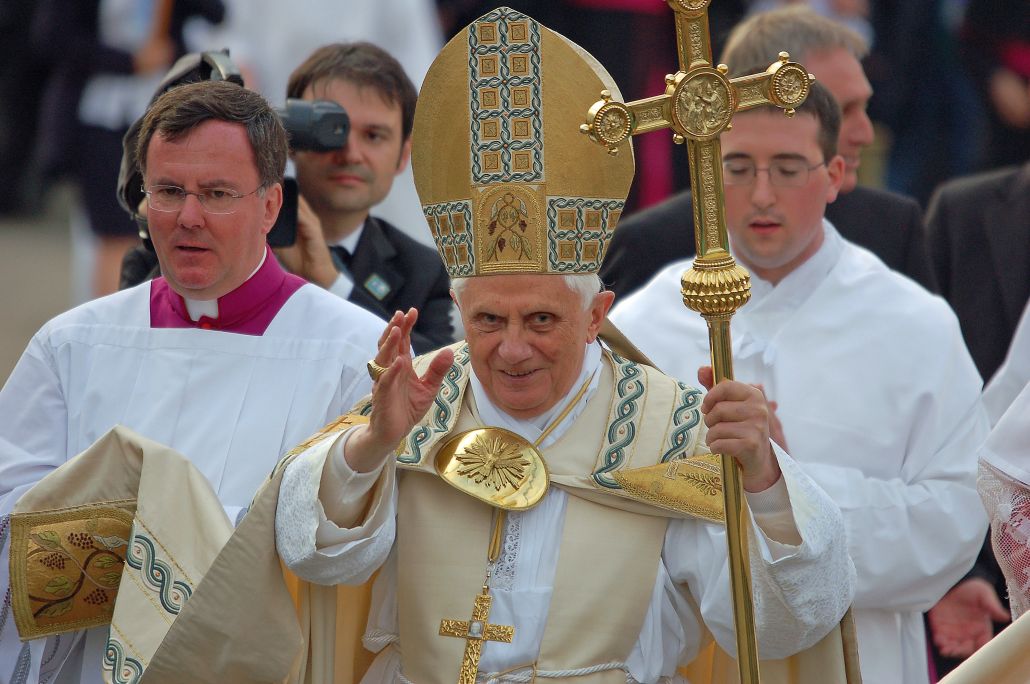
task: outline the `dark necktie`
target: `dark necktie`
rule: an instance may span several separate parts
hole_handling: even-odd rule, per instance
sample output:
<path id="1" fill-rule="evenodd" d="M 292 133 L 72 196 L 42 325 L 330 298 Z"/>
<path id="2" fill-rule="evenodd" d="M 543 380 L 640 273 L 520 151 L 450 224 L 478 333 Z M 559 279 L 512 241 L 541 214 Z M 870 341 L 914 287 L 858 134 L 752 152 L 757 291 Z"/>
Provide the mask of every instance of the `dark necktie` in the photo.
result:
<path id="1" fill-rule="evenodd" d="M 351 253 L 344 247 L 337 245 L 333 245 L 329 247 L 337 267 L 342 272 L 349 273 L 352 259 Z"/>

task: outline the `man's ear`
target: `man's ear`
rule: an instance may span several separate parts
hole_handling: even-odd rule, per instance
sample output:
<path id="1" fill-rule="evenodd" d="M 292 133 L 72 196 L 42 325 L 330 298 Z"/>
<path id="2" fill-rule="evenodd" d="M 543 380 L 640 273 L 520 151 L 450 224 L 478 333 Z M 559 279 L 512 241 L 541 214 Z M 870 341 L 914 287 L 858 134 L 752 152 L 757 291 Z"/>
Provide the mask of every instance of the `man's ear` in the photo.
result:
<path id="1" fill-rule="evenodd" d="M 613 304 L 615 293 L 609 290 L 604 290 L 596 295 L 589 311 L 590 319 L 587 331 L 587 342 L 591 342 L 595 341 L 605 319 Z"/>
<path id="2" fill-rule="evenodd" d="M 845 160 L 840 154 L 836 155 L 826 163 L 827 170 L 830 181 L 829 187 L 827 189 L 827 195 L 826 199 L 827 203 L 831 203 L 836 200 L 841 186 L 845 177 Z"/>
<path id="3" fill-rule="evenodd" d="M 263 234 L 267 235 L 275 224 L 277 218 L 283 204 L 283 189 L 281 183 L 276 183 L 264 191 L 263 203 L 264 211 L 262 227 Z"/>
<path id="4" fill-rule="evenodd" d="M 410 158 L 412 146 L 412 141 L 409 135 L 402 146 L 397 168 L 395 175 L 397 175 L 405 171 L 410 161 Z"/>

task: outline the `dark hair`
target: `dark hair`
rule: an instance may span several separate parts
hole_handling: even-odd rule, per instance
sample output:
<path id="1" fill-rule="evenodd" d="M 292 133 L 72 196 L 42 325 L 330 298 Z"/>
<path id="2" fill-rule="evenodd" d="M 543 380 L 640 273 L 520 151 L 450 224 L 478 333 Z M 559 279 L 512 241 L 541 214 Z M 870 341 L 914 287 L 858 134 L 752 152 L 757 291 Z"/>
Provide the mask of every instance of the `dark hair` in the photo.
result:
<path id="1" fill-rule="evenodd" d="M 172 88 L 155 101 L 144 116 L 137 142 L 139 169 L 145 174 L 148 146 L 155 133 L 171 141 L 182 139 L 205 121 L 215 120 L 241 124 L 245 127 L 254 156 L 262 187 L 268 187 L 282 181 L 287 157 L 287 135 L 279 118 L 260 94 L 239 85 L 224 81 L 202 81 Z"/>
<path id="2" fill-rule="evenodd" d="M 816 80 L 810 84 L 810 91 L 804 102 L 796 108 L 797 115 L 807 114 L 814 117 L 819 125 L 818 142 L 825 161 L 829 162 L 837 153 L 838 139 L 841 123 L 841 111 L 839 105 L 828 89 Z M 782 117 L 782 110 L 772 105 L 762 105 L 750 111 L 766 111 L 779 112 Z M 749 69 L 741 70 L 741 74 L 759 73 L 766 68 L 761 66 L 754 66 Z"/>
<path id="3" fill-rule="evenodd" d="M 370 87 L 376 90 L 387 103 L 401 107 L 403 141 L 409 139 L 412 129 L 417 93 L 414 85 L 397 60 L 384 50 L 368 42 L 328 44 L 317 49 L 290 75 L 287 90 L 287 98 L 302 98 L 306 89 L 319 82 L 332 79 L 341 79 L 362 87 Z"/>

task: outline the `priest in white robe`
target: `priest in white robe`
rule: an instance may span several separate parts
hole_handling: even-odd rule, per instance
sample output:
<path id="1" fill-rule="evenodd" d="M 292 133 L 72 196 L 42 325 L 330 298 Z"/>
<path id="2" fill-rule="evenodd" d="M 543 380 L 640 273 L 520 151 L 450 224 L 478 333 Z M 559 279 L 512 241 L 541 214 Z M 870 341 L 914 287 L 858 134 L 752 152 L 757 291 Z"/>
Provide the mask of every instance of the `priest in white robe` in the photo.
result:
<path id="1" fill-rule="evenodd" d="M 363 644 L 378 655 L 361 682 L 420 682 L 524 681 L 556 677 L 579 682 L 685 682 L 679 668 L 698 654 L 710 631 L 725 651 L 735 651 L 724 529 L 701 505 L 678 507 L 623 486 L 619 477 L 642 472 L 683 472 L 684 501 L 720 490 L 706 457 L 710 447 L 734 455 L 741 465 L 752 523 L 749 530 L 759 649 L 763 658 L 783 658 L 814 645 L 833 630 L 850 603 L 852 575 L 839 514 L 832 502 L 784 451 L 771 444 L 764 398 L 753 387 L 730 381 L 717 385 L 702 403 L 700 391 L 617 355 L 597 340 L 613 294 L 599 291 L 598 268 L 633 173 L 629 149 L 615 158 L 574 132 L 593 93 L 612 86 L 597 66 L 584 61 L 577 48 L 520 13 L 503 8 L 482 17 L 447 45 L 428 74 L 415 119 L 413 166 L 420 198 L 453 283 L 468 340 L 412 362 L 407 346 L 416 312 L 395 316 L 372 367 L 380 375 L 370 399 L 355 410 L 370 422 L 333 427 L 304 446 L 283 473 L 276 518 L 276 546 L 287 566 L 305 580 L 322 584 L 361 584 L 376 572 Z M 502 72 L 534 70 L 517 83 L 533 112 L 486 96 L 457 76 L 475 63 L 492 73 L 503 59 Z M 499 135 L 487 110 L 497 109 L 513 134 L 531 138 L 525 173 L 505 160 L 495 174 L 489 145 L 479 145 L 478 134 Z M 467 621 L 474 601 L 488 612 Z M 844 681 L 827 666 L 823 681 Z M 515 125 L 523 113 L 530 118 L 522 132 Z"/>
<path id="2" fill-rule="evenodd" d="M 286 133 L 265 101 L 251 91 L 227 82 L 205 82 L 175 89 L 153 105 L 141 131 L 142 171 L 149 203 L 149 226 L 164 277 L 86 304 L 52 319 L 34 336 L 0 394 L 0 584 L 6 591 L 0 618 L 0 682 L 99 682 L 109 634 L 101 627 L 21 643 L 12 618 L 8 554 L 9 513 L 25 492 L 118 424 L 185 454 L 217 495 L 231 523 L 238 520 L 283 453 L 365 394 L 371 385 L 364 366 L 384 327 L 376 317 L 283 271 L 264 242 L 282 203 L 280 182 L 286 162 Z"/>
<path id="3" fill-rule="evenodd" d="M 727 224 L 733 255 L 751 271 L 751 300 L 732 319 L 734 378 L 761 386 L 779 422 L 778 439 L 810 477 L 841 507 L 847 529 L 848 547 L 858 573 L 854 613 L 864 682 L 926 683 L 929 669 L 922 615 L 970 568 L 982 541 L 986 520 L 975 493 L 975 451 L 987 433 L 987 420 L 979 398 L 981 382 L 963 342 L 956 320 L 946 303 L 885 266 L 875 255 L 844 240 L 823 216 L 825 205 L 835 199 L 845 168 L 836 151 L 840 113 L 819 82 L 793 120 L 767 108 L 737 114 L 722 142 Z M 690 379 L 708 360 L 706 323 L 682 306 L 679 280 L 689 260 L 666 267 L 642 290 L 616 305 L 612 319 L 663 372 Z"/>

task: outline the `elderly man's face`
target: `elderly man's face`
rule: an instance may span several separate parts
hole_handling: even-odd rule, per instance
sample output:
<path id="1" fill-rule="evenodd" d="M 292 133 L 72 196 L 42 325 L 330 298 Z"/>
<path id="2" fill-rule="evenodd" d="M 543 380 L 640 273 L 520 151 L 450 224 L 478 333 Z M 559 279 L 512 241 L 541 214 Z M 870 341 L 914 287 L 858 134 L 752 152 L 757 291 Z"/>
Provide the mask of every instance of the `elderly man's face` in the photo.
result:
<path id="1" fill-rule="evenodd" d="M 599 293 L 589 309 L 584 310 L 580 296 L 568 288 L 560 275 L 498 275 L 471 278 L 467 284 L 458 303 L 466 332 L 473 368 L 491 400 L 509 415 L 522 419 L 538 416 L 550 409 L 571 389 L 581 370 L 586 344 L 595 339 L 614 296 L 611 292 Z"/>
<path id="2" fill-rule="evenodd" d="M 257 267 L 265 251 L 266 235 L 273 225 L 282 202 L 281 186 L 277 184 L 260 192 L 253 192 L 261 183 L 254 156 L 245 128 L 240 124 L 211 120 L 203 123 L 183 138 L 172 141 L 157 133 L 149 142 L 145 183 L 148 188 L 155 185 L 177 186 L 193 193 L 215 188 L 227 190 L 243 196 L 234 203 L 230 214 L 213 214 L 205 210 L 195 195 L 188 195 L 182 207 L 175 211 L 147 210 L 148 226 L 163 274 L 172 288 L 184 297 L 205 300 L 218 298 L 240 286 Z"/>

